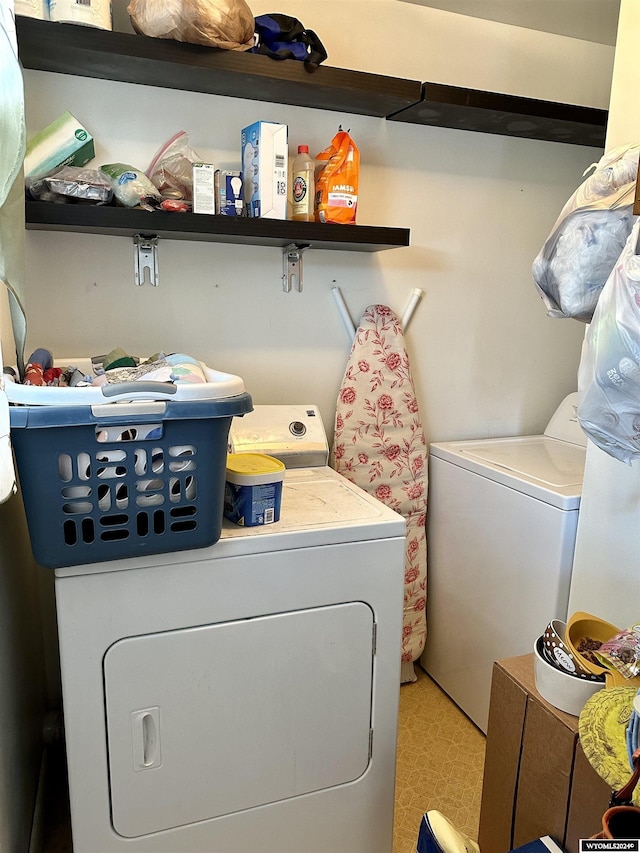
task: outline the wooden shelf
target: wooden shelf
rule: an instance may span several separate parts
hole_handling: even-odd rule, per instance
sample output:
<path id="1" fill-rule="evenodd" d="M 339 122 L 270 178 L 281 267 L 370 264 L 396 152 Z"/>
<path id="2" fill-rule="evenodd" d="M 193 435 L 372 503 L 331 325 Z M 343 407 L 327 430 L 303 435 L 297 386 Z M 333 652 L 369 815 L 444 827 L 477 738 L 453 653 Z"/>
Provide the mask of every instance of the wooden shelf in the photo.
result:
<path id="1" fill-rule="evenodd" d="M 25 68 L 153 86 L 381 117 L 397 121 L 598 147 L 604 147 L 608 111 L 604 110 L 440 84 L 410 80 L 323 66 L 312 73 L 306 72 L 302 63 L 290 60 L 276 61 L 264 56 L 240 52 L 219 50 L 180 42 L 16 16 L 20 59 Z"/>
<path id="2" fill-rule="evenodd" d="M 222 50 L 168 40 L 74 25 L 49 22 L 17 15 L 16 22 L 20 58 L 24 68 L 247 99 L 383 117 L 420 101 L 421 82 L 322 66 L 312 73 L 307 72 L 300 61 L 276 61 L 266 56 L 242 52 Z"/>
<path id="3" fill-rule="evenodd" d="M 16 16 L 20 60 L 25 68 L 152 86 L 374 116 L 398 121 L 599 147 L 603 147 L 608 113 L 602 110 L 321 66 L 310 74 L 299 61 L 279 61 L 246 52 L 225 51 L 184 43 Z M 319 248 L 369 252 L 409 245 L 409 229 L 368 226 L 344 226 L 274 220 L 208 216 L 77 205 L 62 205 L 26 202 L 26 228 L 133 237 L 136 233 L 175 239 L 285 247 L 291 244 Z"/>
<path id="4" fill-rule="evenodd" d="M 409 246 L 410 229 L 371 226 L 310 223 L 270 219 L 256 219 L 158 211 L 153 212 L 115 207 L 74 204 L 60 204 L 26 201 L 26 228 L 32 230 L 45 230 L 132 237 L 138 234 L 172 239 L 283 247 L 292 244 L 307 246 L 311 248 L 369 252 Z"/>
<path id="5" fill-rule="evenodd" d="M 608 111 L 589 107 L 559 103 L 426 82 L 424 82 L 421 101 L 388 117 L 390 120 L 542 140 L 604 148 Z"/>

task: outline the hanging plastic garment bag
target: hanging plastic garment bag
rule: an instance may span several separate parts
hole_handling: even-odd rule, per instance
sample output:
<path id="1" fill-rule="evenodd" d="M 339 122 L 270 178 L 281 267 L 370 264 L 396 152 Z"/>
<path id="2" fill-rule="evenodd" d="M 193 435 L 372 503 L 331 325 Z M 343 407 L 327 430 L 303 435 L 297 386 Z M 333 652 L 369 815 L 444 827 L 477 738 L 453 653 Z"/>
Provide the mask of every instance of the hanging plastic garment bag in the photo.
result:
<path id="1" fill-rule="evenodd" d="M 628 464 L 640 456 L 640 257 L 637 253 L 640 234 L 640 221 L 636 221 L 628 240 L 602 291 L 591 323 L 586 333 L 578 376 L 578 419 L 584 431 L 595 444 L 608 454 Z"/>
<path id="2" fill-rule="evenodd" d="M 559 318 L 573 318 L 587 323 L 591 321 L 601 291 L 631 231 L 635 218 L 633 214 L 633 202 L 638 169 L 639 145 L 635 144 L 613 149 L 601 158 L 594 170 L 575 191 L 564 206 L 545 243 L 533 263 L 532 270 L 534 282 L 550 317 Z"/>

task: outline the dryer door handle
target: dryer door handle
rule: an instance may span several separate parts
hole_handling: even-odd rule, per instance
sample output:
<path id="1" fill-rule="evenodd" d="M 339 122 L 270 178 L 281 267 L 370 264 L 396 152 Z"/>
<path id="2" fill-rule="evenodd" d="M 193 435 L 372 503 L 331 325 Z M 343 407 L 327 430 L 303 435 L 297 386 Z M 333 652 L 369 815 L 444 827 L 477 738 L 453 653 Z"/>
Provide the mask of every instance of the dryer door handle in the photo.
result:
<path id="1" fill-rule="evenodd" d="M 161 762 L 160 733 L 160 712 L 158 706 L 134 711 L 131 715 L 133 758 L 133 767 L 135 771 L 145 770 L 160 766 Z"/>

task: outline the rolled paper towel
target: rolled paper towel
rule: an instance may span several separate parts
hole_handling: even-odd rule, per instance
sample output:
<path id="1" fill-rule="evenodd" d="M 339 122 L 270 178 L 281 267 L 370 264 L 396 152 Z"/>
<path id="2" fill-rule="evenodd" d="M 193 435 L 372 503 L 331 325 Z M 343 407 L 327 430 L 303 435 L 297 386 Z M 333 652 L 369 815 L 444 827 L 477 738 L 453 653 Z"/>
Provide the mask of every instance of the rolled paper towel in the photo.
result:
<path id="1" fill-rule="evenodd" d="M 50 20 L 58 22 L 78 24 L 95 27 L 107 30 L 112 30 L 111 0 L 84 0 L 80 4 L 74 0 L 49 0 L 49 12 Z"/>
<path id="2" fill-rule="evenodd" d="M 43 20 L 49 20 L 49 5 L 48 0 L 14 0 L 14 10 L 16 15 L 26 16 Z"/>

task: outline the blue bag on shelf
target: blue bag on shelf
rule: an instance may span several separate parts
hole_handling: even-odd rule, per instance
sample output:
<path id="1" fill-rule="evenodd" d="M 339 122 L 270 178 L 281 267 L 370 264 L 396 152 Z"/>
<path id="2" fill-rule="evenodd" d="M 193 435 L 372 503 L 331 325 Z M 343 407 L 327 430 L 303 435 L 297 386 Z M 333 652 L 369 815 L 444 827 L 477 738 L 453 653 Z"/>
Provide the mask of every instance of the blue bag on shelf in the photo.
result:
<path id="1" fill-rule="evenodd" d="M 255 17 L 255 37 L 256 43 L 251 52 L 266 55 L 273 59 L 292 59 L 303 61 L 306 70 L 310 72 L 315 71 L 322 62 L 327 59 L 327 52 L 318 36 L 314 31 L 305 29 L 304 25 L 297 19 L 287 15 L 272 13 Z"/>

